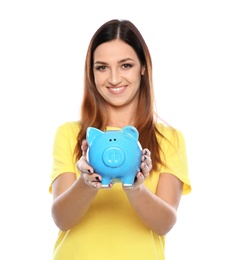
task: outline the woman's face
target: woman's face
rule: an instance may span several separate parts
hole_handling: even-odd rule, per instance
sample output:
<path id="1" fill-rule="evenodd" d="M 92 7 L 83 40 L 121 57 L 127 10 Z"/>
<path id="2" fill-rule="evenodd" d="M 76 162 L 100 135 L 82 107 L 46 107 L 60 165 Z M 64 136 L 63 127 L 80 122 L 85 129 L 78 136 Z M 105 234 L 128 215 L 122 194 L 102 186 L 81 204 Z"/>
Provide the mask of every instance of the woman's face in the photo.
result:
<path id="1" fill-rule="evenodd" d="M 141 65 L 136 53 L 133 48 L 129 45 L 119 39 L 108 42 L 102 44 L 97 47 L 94 53 L 94 77 L 96 86 L 98 91 L 106 101 L 108 103 L 112 106 L 118 107 L 125 106 L 134 102 L 137 102 L 138 98 L 141 76 L 144 72 L 144 69 Z"/>

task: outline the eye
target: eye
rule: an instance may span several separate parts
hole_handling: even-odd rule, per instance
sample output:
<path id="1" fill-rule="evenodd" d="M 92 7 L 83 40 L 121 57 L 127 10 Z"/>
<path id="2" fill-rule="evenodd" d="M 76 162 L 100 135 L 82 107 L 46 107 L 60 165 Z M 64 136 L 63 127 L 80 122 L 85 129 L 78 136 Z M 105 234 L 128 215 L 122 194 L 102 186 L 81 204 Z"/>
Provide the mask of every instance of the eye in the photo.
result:
<path id="1" fill-rule="evenodd" d="M 126 64 L 122 64 L 122 68 L 126 69 L 129 68 L 133 67 L 133 65 L 128 63 L 124 63 Z"/>
<path id="2" fill-rule="evenodd" d="M 96 66 L 95 69 L 101 71 L 105 70 L 107 67 L 108 66 L 102 65 L 98 66 Z"/>

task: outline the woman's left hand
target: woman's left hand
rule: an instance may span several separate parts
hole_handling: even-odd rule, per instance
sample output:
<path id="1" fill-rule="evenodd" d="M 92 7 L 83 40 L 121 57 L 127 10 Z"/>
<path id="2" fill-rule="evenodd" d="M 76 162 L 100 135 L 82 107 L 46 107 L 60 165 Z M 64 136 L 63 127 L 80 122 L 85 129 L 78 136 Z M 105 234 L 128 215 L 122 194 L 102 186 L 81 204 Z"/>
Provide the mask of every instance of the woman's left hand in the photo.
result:
<path id="1" fill-rule="evenodd" d="M 146 148 L 142 150 L 142 162 L 140 166 L 141 170 L 141 171 L 137 173 L 135 180 L 134 185 L 130 187 L 124 187 L 124 189 L 133 190 L 137 189 L 139 186 L 143 184 L 146 179 L 149 175 L 150 172 L 152 168 L 152 164 L 151 155 L 150 151 Z"/>

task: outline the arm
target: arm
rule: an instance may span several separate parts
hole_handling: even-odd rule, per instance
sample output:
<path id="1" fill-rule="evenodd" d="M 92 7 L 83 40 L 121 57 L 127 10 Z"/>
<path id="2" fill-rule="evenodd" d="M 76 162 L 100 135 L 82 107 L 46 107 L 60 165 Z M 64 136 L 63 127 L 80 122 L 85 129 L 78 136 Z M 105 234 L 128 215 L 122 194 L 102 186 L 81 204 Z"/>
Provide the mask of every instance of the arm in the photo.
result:
<path id="1" fill-rule="evenodd" d="M 101 186 L 100 182 L 101 176 L 94 173 L 92 168 L 88 165 L 86 161 L 86 156 L 87 144 L 85 141 L 82 148 L 83 150 L 83 155 L 80 159 L 77 164 L 80 172 L 80 177 L 76 180 L 75 174 L 70 172 L 63 173 L 55 179 L 52 185 L 53 196 L 52 211 L 52 216 L 57 226 L 62 230 L 68 230 L 75 226 L 84 216 L 90 206 L 98 191 Z"/>
<path id="2" fill-rule="evenodd" d="M 64 231 L 69 229 L 76 225 L 80 221 L 87 211 L 98 190 L 92 188 L 87 185 L 81 177 L 75 181 L 75 174 L 70 172 L 61 174 L 53 183 L 52 186 L 53 192 L 52 215 L 54 221 L 59 228 Z"/>
<path id="3" fill-rule="evenodd" d="M 176 221 L 176 212 L 180 201 L 182 190 L 183 183 L 176 177 L 171 174 L 162 173 L 159 178 L 158 188 L 156 194 L 153 193 L 146 188 L 144 184 L 140 184 L 136 189 L 126 189 L 125 191 L 128 198 L 131 204 L 140 218 L 143 222 L 147 226 L 155 232 L 160 235 L 164 235 L 170 231 Z"/>

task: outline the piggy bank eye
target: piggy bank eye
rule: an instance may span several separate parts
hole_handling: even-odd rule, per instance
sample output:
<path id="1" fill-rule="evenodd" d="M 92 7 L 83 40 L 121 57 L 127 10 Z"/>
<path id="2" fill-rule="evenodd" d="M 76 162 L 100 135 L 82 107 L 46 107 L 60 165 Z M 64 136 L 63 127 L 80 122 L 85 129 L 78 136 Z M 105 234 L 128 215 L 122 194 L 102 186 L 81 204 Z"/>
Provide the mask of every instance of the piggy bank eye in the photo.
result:
<path id="1" fill-rule="evenodd" d="M 113 140 L 116 141 L 116 139 Z"/>
<path id="2" fill-rule="evenodd" d="M 112 139 L 109 139 L 109 142 L 116 141 L 116 138 Z"/>

